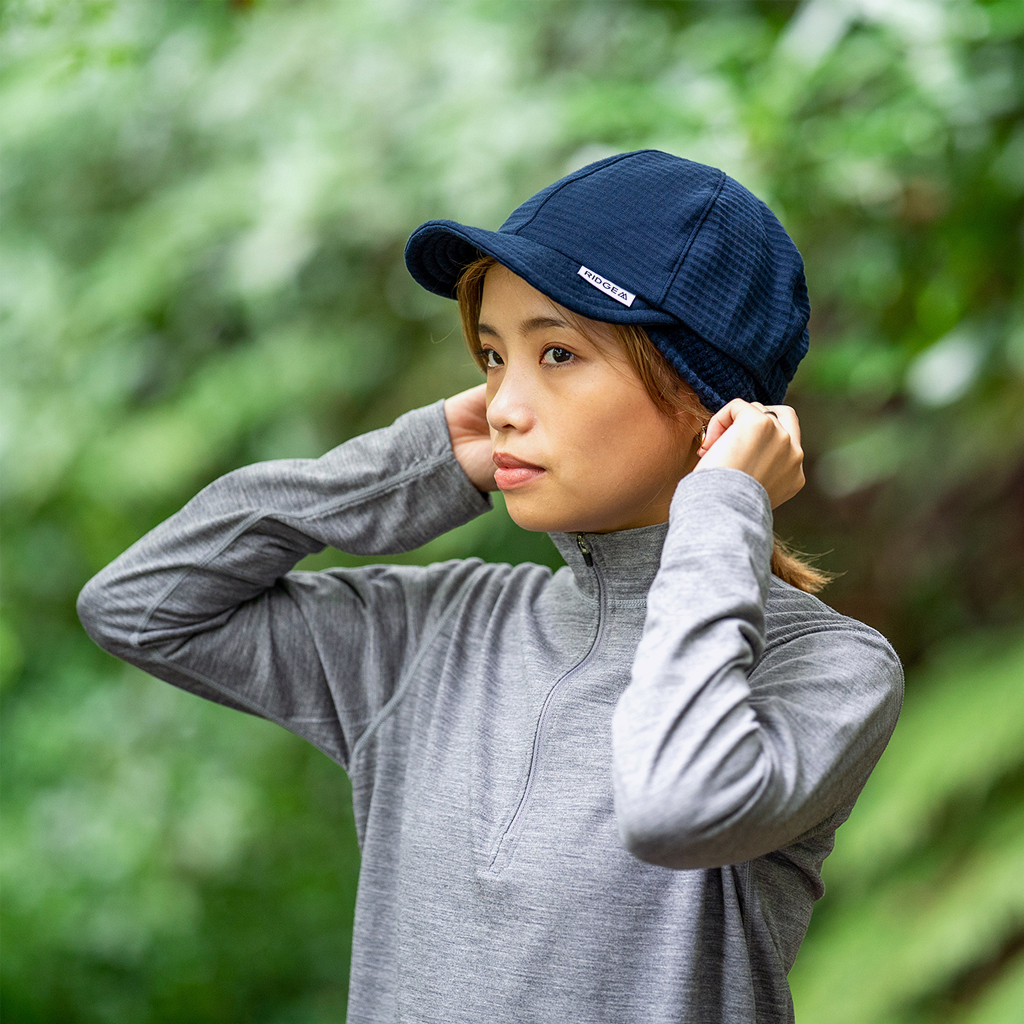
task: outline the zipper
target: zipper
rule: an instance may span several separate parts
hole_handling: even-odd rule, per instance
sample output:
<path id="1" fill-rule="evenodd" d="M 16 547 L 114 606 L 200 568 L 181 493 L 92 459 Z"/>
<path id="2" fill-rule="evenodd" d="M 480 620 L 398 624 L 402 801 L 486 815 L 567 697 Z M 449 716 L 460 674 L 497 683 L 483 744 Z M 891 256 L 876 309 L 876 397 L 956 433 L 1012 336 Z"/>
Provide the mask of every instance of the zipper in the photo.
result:
<path id="1" fill-rule="evenodd" d="M 591 553 L 586 544 L 583 533 L 576 533 L 576 542 L 586 564 L 589 568 L 593 566 L 593 558 Z M 597 585 L 600 586 L 599 580 Z"/>
<path id="2" fill-rule="evenodd" d="M 593 556 L 586 544 L 584 534 L 576 534 L 576 541 L 587 566 L 593 568 L 598 594 L 598 621 L 594 639 L 585 657 L 562 676 L 547 693 L 541 707 L 535 734 L 526 784 L 518 805 L 503 833 L 488 867 L 492 874 L 497 874 L 506 866 L 515 850 L 525 815 L 540 767 L 544 736 L 555 694 L 567 681 L 586 666 L 599 646 L 605 623 L 604 595 L 599 571 L 594 567 Z"/>

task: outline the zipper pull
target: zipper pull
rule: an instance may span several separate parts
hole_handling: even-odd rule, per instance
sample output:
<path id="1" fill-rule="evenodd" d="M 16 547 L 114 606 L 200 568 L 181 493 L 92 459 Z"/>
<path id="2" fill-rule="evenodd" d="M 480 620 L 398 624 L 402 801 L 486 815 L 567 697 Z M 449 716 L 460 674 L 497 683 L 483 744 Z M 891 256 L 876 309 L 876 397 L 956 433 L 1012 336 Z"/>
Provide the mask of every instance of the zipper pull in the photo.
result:
<path id="1" fill-rule="evenodd" d="M 589 567 L 593 567 L 593 557 L 585 542 L 583 534 L 579 533 L 576 536 L 576 541 L 579 549 L 584 558 L 585 564 Z"/>

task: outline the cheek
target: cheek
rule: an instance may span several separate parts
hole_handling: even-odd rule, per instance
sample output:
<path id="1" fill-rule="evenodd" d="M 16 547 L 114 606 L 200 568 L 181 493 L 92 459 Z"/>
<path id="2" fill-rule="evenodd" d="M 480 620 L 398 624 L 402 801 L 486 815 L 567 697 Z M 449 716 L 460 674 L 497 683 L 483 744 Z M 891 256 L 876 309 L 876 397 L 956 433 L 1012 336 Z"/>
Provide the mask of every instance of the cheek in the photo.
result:
<path id="1" fill-rule="evenodd" d="M 617 462 L 622 479 L 637 488 L 655 487 L 659 488 L 667 482 L 674 483 L 692 467 L 690 439 L 684 426 L 668 418 L 658 410 L 649 408 L 645 416 L 639 409 L 629 421 L 629 429 L 621 438 L 621 444 L 616 446 Z"/>
<path id="2" fill-rule="evenodd" d="M 590 421 L 591 448 L 595 455 L 601 456 L 607 462 L 614 462 L 618 471 L 628 476 L 644 476 L 658 469 L 652 464 L 664 459 L 676 442 L 673 426 L 652 404 L 646 395 L 631 389 L 625 393 L 608 395 L 598 407 L 592 410 Z"/>

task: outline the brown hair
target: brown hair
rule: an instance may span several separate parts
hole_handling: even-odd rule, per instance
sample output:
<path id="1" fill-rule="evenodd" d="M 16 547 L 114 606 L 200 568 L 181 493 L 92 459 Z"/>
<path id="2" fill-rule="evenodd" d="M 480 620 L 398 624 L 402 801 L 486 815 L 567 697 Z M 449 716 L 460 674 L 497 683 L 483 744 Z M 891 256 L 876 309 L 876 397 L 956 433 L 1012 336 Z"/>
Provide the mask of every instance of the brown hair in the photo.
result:
<path id="1" fill-rule="evenodd" d="M 676 415 L 681 411 L 688 414 L 700 424 L 707 425 L 712 416 L 693 390 L 674 370 L 641 327 L 632 325 L 610 324 L 631 366 L 654 404 L 668 415 Z M 485 274 L 499 262 L 490 256 L 482 256 L 464 268 L 457 285 L 457 296 L 465 342 L 475 361 L 483 368 L 478 327 Z M 832 580 L 832 575 L 816 568 L 809 563 L 807 555 L 797 551 L 775 536 L 770 570 L 783 581 L 808 593 L 818 593 Z M 586 335 L 586 319 L 566 310 L 575 327 Z"/>

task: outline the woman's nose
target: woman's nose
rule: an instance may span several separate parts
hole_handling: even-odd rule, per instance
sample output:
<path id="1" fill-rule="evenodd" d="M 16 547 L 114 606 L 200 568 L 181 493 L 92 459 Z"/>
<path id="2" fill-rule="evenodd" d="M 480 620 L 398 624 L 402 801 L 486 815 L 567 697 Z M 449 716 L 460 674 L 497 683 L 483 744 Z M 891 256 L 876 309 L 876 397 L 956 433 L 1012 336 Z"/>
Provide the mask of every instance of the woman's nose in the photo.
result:
<path id="1" fill-rule="evenodd" d="M 530 382 L 526 374 L 508 365 L 502 374 L 501 379 L 487 406 L 487 419 L 490 427 L 499 432 L 513 430 L 520 432 L 529 428 L 533 421 L 534 415 Z"/>

